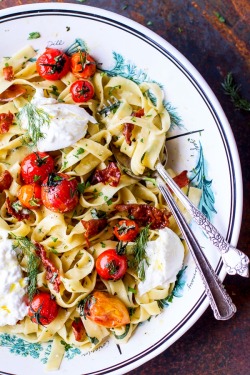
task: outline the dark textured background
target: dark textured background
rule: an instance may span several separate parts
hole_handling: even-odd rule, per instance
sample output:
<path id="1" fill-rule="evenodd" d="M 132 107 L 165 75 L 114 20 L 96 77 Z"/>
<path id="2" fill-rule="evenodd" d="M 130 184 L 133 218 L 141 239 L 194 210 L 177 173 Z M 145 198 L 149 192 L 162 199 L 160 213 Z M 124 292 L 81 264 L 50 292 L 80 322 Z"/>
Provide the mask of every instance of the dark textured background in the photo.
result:
<path id="1" fill-rule="evenodd" d="M 250 154 L 250 112 L 236 111 L 228 96 L 224 94 L 221 84 L 228 72 L 232 72 L 236 81 L 241 87 L 241 94 L 250 101 L 250 0 L 200 0 L 196 1 L 184 0 L 129 0 L 125 1 L 115 0 L 87 0 L 85 1 L 66 1 L 70 3 L 94 6 L 115 12 L 138 22 L 154 31 L 175 46 L 193 64 L 206 80 L 219 100 L 230 122 L 237 144 L 242 167 L 244 190 L 244 206 L 242 226 L 238 246 L 250 256 L 250 237 L 249 233 L 250 221 L 250 170 L 249 166 Z M 228 321 L 219 322 L 214 319 L 212 312 L 209 308 L 193 327 L 173 345 L 160 355 L 137 369 L 130 372 L 129 375 L 152 375 L 156 374 L 181 375 L 250 375 L 249 359 L 250 329 L 250 284 L 249 279 L 244 279 L 238 276 L 227 276 L 225 280 L 225 286 L 237 307 L 238 311 L 235 317 Z M 1 0 L 0 9 L 17 5 L 35 3 L 39 1 Z M 217 16 L 216 11 L 225 18 L 225 22 L 220 22 Z"/>

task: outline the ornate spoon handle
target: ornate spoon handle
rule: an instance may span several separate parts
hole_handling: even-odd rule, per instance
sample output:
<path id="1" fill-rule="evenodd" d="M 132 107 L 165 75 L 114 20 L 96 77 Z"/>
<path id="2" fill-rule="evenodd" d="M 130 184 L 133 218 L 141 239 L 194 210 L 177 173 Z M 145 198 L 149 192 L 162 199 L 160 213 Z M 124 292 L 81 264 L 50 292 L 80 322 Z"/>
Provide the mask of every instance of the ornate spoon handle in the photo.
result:
<path id="1" fill-rule="evenodd" d="M 238 274 L 245 277 L 249 277 L 249 258 L 242 252 L 229 244 L 206 217 L 204 214 L 193 205 L 187 197 L 181 190 L 168 173 L 162 164 L 158 162 L 156 166 L 156 169 L 159 174 L 172 190 L 176 195 L 189 212 L 198 225 L 200 226 L 212 242 L 220 251 L 222 256 L 222 259 L 224 263 L 228 274 L 233 275 Z"/>
<path id="2" fill-rule="evenodd" d="M 179 227 L 192 255 L 200 275 L 205 288 L 205 291 L 216 319 L 221 320 L 226 320 L 231 318 L 236 311 L 236 308 L 223 286 L 221 282 L 203 253 L 194 235 L 175 202 L 168 188 L 161 179 L 159 176 L 156 180 L 158 187 L 166 201 Z"/>

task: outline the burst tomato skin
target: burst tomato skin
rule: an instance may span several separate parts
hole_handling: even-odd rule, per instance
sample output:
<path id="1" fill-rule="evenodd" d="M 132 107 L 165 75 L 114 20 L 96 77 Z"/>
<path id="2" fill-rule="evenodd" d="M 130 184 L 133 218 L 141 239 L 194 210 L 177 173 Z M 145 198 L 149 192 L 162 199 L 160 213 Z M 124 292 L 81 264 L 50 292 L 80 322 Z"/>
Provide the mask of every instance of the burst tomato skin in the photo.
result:
<path id="1" fill-rule="evenodd" d="M 121 241 L 128 242 L 133 241 L 137 236 L 139 232 L 139 227 L 137 223 L 135 221 L 131 220 L 120 220 L 118 224 L 114 227 L 113 232 L 117 239 Z"/>
<path id="2" fill-rule="evenodd" d="M 39 183 L 37 184 L 42 184 L 43 180 L 45 180 L 49 173 L 53 172 L 54 166 L 54 161 L 52 157 L 48 154 L 44 152 L 33 152 L 25 157 L 21 163 L 21 177 L 25 184 L 30 184 L 34 182 Z"/>
<path id="3" fill-rule="evenodd" d="M 35 209 L 40 207 L 42 203 L 41 196 L 41 186 L 35 183 L 24 185 L 20 188 L 20 189 L 18 193 L 18 198 L 22 205 L 27 208 L 31 209 Z"/>
<path id="4" fill-rule="evenodd" d="M 130 319 L 128 311 L 126 307 L 122 301 L 118 297 L 111 295 L 106 292 L 96 291 L 87 297 L 84 307 L 84 315 L 90 320 L 99 325 L 103 326 L 107 328 L 111 328 L 120 327 L 130 323 Z"/>
<path id="5" fill-rule="evenodd" d="M 35 295 L 31 302 L 30 303 L 28 314 L 31 318 L 32 322 L 43 325 L 47 325 L 51 323 L 57 316 L 58 315 L 59 307 L 56 302 L 52 297 L 50 293 L 42 292 L 40 293 Z"/>
<path id="6" fill-rule="evenodd" d="M 93 57 L 89 55 L 89 54 L 85 52 L 80 51 L 73 54 L 70 59 L 70 68 L 73 74 L 78 78 L 88 78 L 94 75 L 96 71 L 96 63 Z"/>
<path id="7" fill-rule="evenodd" d="M 47 80 L 59 80 L 63 77 L 69 72 L 70 68 L 70 60 L 68 56 L 62 51 L 57 49 L 50 48 L 46 48 L 44 53 L 38 57 L 36 64 L 37 71 L 39 75 L 43 78 Z"/>
<path id="8" fill-rule="evenodd" d="M 41 191 L 41 198 L 43 203 L 45 207 L 54 212 L 58 212 L 63 213 L 70 211 L 74 209 L 78 203 L 79 199 L 78 192 L 77 188 L 78 184 L 76 179 L 64 173 L 50 173 L 43 183 Z"/>
<path id="9" fill-rule="evenodd" d="M 120 279 L 125 275 L 127 268 L 127 259 L 125 255 L 118 255 L 115 249 L 108 249 L 101 253 L 98 257 L 96 261 L 96 270 L 99 276 L 104 279 L 107 280 L 111 280 L 115 281 Z"/>
<path id="10" fill-rule="evenodd" d="M 71 85 L 70 90 L 74 102 L 79 103 L 86 102 L 93 98 L 94 94 L 94 87 L 90 81 L 86 80 L 80 80 L 76 81 Z"/>

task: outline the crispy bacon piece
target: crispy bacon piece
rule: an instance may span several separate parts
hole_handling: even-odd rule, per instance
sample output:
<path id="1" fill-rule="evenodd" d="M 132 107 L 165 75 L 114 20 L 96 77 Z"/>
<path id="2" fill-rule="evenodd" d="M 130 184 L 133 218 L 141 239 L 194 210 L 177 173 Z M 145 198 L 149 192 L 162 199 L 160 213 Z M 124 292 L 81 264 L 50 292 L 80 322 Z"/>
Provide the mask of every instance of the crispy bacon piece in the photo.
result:
<path id="1" fill-rule="evenodd" d="M 165 210 L 156 209 L 157 208 L 147 204 L 120 204 L 115 207 L 118 212 L 127 211 L 132 218 L 138 222 L 138 224 L 144 226 L 150 224 L 150 229 L 161 229 L 165 227 L 169 226 L 169 217 L 172 215 Z"/>
<path id="2" fill-rule="evenodd" d="M 10 171 L 4 170 L 0 175 L 0 192 L 2 192 L 7 189 L 9 189 L 13 180 L 13 178 L 9 172 Z"/>
<path id="3" fill-rule="evenodd" d="M 173 178 L 173 179 L 180 188 L 182 188 L 189 184 L 190 181 L 189 180 L 187 176 L 187 170 L 185 170 L 178 175 Z"/>
<path id="4" fill-rule="evenodd" d="M 13 115 L 10 111 L 9 113 L 1 113 L 0 116 L 0 132 L 1 134 L 6 133 L 8 132 L 11 124 L 12 124 L 14 116 Z"/>
<path id="5" fill-rule="evenodd" d="M 92 178 L 91 183 L 93 185 L 97 184 L 97 183 L 101 182 L 105 184 L 109 184 L 109 185 L 114 187 L 118 186 L 120 180 L 121 174 L 120 170 L 114 162 L 110 162 L 108 166 L 104 169 L 100 170 L 96 170 Z"/>
<path id="6" fill-rule="evenodd" d="M 46 252 L 43 245 L 36 243 L 37 252 L 36 250 L 37 255 L 41 258 L 41 260 L 46 272 L 46 279 L 51 283 L 52 283 L 56 292 L 59 292 L 60 283 L 61 283 L 59 272 L 59 271 L 54 265 L 51 260 L 47 257 Z"/>
<path id="7" fill-rule="evenodd" d="M 72 328 L 75 338 L 76 341 L 82 341 L 85 335 L 85 329 L 82 321 L 80 317 L 79 318 L 75 318 L 75 319 L 72 324 Z"/>
<path id="8" fill-rule="evenodd" d="M 4 79 L 8 81 L 12 81 L 14 78 L 14 73 L 13 66 L 7 66 L 3 68 L 3 75 Z"/>
<path id="9" fill-rule="evenodd" d="M 89 238 L 90 238 L 102 231 L 107 225 L 107 219 L 103 218 L 104 219 L 92 219 L 87 221 L 81 220 L 81 222 L 86 231 L 85 230 L 84 236 L 86 240 L 88 248 L 90 245 Z"/>
<path id="10" fill-rule="evenodd" d="M 9 102 L 18 97 L 26 93 L 26 89 L 21 85 L 17 84 L 14 84 L 10 86 L 10 87 L 0 94 L 0 102 Z"/>
<path id="11" fill-rule="evenodd" d="M 122 134 L 125 136 L 125 140 L 128 145 L 131 145 L 132 141 L 131 139 L 133 128 L 134 130 L 134 124 L 130 123 L 125 123 L 123 129 Z M 144 116 L 144 109 L 142 108 L 138 110 L 133 112 L 132 113 L 131 115 L 135 117 L 140 117 Z"/>
<path id="12" fill-rule="evenodd" d="M 27 210 L 29 209 L 23 207 L 18 199 L 17 199 L 12 202 L 10 200 L 8 196 L 6 199 L 6 203 L 7 211 L 10 215 L 14 217 L 19 221 L 21 221 L 25 219 L 28 219 L 30 214 L 30 210 Z"/>

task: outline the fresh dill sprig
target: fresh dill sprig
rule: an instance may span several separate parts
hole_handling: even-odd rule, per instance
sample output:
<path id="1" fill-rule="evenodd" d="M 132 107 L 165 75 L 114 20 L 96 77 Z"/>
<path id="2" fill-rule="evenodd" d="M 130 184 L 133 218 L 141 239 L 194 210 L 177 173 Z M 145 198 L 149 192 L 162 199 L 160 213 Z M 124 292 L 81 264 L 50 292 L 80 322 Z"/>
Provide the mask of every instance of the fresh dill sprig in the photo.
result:
<path id="1" fill-rule="evenodd" d="M 240 86 L 236 84 L 233 77 L 231 72 L 229 73 L 228 73 L 224 80 L 222 84 L 222 86 L 226 95 L 230 96 L 230 98 L 234 105 L 236 109 L 241 110 L 250 111 L 250 102 L 242 97 L 240 93 Z"/>
<path id="2" fill-rule="evenodd" d="M 115 113 L 119 107 L 121 103 L 120 101 L 117 101 L 112 104 L 108 106 L 106 106 L 102 109 L 99 111 L 97 112 L 101 115 L 104 115 L 105 117 L 111 113 Z"/>
<path id="3" fill-rule="evenodd" d="M 38 141 L 43 138 L 45 137 L 41 130 L 41 127 L 46 124 L 49 125 L 50 121 L 50 117 L 48 113 L 42 109 L 37 107 L 33 104 L 29 102 L 24 106 L 16 116 L 20 127 L 22 127 L 22 121 L 27 121 L 27 130 L 30 137 L 32 141 L 32 146 L 33 146 L 37 145 Z"/>
<path id="4" fill-rule="evenodd" d="M 148 240 L 149 234 L 149 225 L 148 225 L 144 228 L 143 228 L 136 240 L 133 249 L 136 265 L 137 263 L 137 270 L 139 279 L 143 281 L 145 278 L 145 271 L 146 255 L 146 251 L 145 251 Z"/>
<path id="5" fill-rule="evenodd" d="M 9 233 L 14 240 L 14 246 L 19 249 L 21 250 L 22 254 L 27 256 L 28 258 L 27 270 L 28 278 L 28 294 L 30 302 L 33 298 L 36 292 L 37 288 L 37 276 L 39 272 L 40 258 L 36 255 L 35 250 L 36 252 L 36 246 L 26 237 L 21 236 L 17 236 L 13 233 Z"/>

